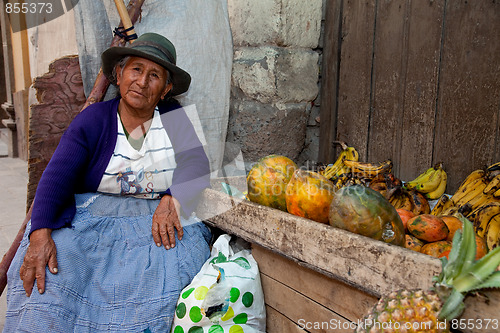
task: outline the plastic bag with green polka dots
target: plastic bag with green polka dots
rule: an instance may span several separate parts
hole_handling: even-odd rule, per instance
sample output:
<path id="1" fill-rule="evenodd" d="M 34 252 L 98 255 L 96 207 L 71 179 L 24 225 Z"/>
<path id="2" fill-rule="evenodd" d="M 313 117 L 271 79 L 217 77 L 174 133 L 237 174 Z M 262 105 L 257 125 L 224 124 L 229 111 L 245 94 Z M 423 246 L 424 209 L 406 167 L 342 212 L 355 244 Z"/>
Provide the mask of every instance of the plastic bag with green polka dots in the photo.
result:
<path id="1" fill-rule="evenodd" d="M 210 257 L 190 284 L 183 289 L 177 303 L 174 321 L 172 327 L 172 333 L 243 333 L 266 332 L 266 327 L 264 297 L 261 284 L 258 266 L 252 255 L 250 250 L 233 248 L 230 243 L 230 235 L 221 235 L 214 243 Z"/>

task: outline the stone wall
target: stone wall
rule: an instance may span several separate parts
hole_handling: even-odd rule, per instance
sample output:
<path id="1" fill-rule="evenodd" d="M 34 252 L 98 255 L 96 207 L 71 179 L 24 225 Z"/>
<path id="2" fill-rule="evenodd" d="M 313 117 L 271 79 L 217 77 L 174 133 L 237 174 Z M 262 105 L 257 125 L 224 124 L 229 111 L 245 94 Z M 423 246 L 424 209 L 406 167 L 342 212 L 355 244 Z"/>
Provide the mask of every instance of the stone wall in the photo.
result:
<path id="1" fill-rule="evenodd" d="M 228 129 L 227 141 L 240 147 L 247 167 L 261 157 L 271 154 L 283 154 L 301 165 L 310 160 L 317 160 L 319 141 L 319 107 L 318 102 L 321 46 L 320 41 L 322 26 L 323 0 L 227 0 L 234 47 L 234 55 L 231 88 L 231 100 Z"/>

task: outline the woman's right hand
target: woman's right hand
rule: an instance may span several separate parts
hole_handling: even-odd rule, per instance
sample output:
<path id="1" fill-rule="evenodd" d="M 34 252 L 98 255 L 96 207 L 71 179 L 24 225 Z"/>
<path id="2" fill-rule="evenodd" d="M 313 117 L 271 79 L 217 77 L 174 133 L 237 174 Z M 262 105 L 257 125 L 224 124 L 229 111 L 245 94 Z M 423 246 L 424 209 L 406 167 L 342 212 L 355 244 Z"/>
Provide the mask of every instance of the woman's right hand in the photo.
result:
<path id="1" fill-rule="evenodd" d="M 23 263 L 20 269 L 20 277 L 23 282 L 23 286 L 28 297 L 31 295 L 35 279 L 37 282 L 37 289 L 41 295 L 45 289 L 45 267 L 48 266 L 51 273 L 56 274 L 58 270 L 57 266 L 56 247 L 51 235 L 52 230 L 47 228 L 34 230 L 30 236 L 30 242 L 25 255 Z"/>

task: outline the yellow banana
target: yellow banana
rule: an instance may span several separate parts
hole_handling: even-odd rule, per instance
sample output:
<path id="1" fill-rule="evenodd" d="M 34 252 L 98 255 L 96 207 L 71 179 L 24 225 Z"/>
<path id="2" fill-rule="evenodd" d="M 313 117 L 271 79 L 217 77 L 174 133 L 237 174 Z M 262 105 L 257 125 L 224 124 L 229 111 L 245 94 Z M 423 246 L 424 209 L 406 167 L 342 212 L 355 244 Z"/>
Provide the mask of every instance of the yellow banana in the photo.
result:
<path id="1" fill-rule="evenodd" d="M 441 172 L 441 181 L 437 188 L 433 191 L 426 193 L 425 194 L 426 198 L 433 200 L 436 199 L 440 198 L 445 192 L 447 184 L 447 175 L 445 171 L 441 169 L 437 172 Z"/>
<path id="2" fill-rule="evenodd" d="M 473 222 L 474 227 L 476 232 L 479 236 L 484 237 L 486 232 L 487 227 L 493 217 L 500 214 L 500 202 L 494 202 L 487 204 L 480 208 L 475 215 Z"/>
<path id="3" fill-rule="evenodd" d="M 480 169 L 479 169 L 470 173 L 464 180 L 460 185 L 456 193 L 457 193 L 466 188 L 467 186 L 468 188 L 468 184 L 475 181 L 480 178 L 483 178 L 485 174 L 484 170 Z"/>
<path id="4" fill-rule="evenodd" d="M 482 177 L 481 177 L 470 181 L 471 182 L 463 182 L 463 186 L 459 187 L 457 191 L 453 194 L 452 199 L 456 205 L 460 205 L 465 203 L 472 198 L 470 196 L 471 192 L 476 192 L 480 189 L 481 193 L 487 185 L 486 180 Z M 478 194 L 476 193 L 474 196 Z"/>
<path id="5" fill-rule="evenodd" d="M 500 198 L 500 189 L 499 189 L 493 193 L 493 196 L 496 198 Z"/>
<path id="6" fill-rule="evenodd" d="M 419 183 L 427 181 L 432 175 L 435 170 L 434 167 L 431 167 L 411 181 L 405 183 L 405 187 L 408 189 L 414 189 Z"/>
<path id="7" fill-rule="evenodd" d="M 486 240 L 489 251 L 499 246 L 500 244 L 500 215 L 495 215 L 490 221 L 487 228 L 486 235 Z"/>
<path id="8" fill-rule="evenodd" d="M 434 191 L 438 188 L 441 183 L 443 174 L 442 169 L 436 169 L 431 175 L 427 181 L 421 182 L 414 189 L 422 193 L 429 193 Z"/>
<path id="9" fill-rule="evenodd" d="M 359 177 L 369 178 L 373 178 L 378 174 L 391 172 L 393 164 L 391 160 L 387 160 L 379 163 L 373 163 L 345 160 L 344 164 L 352 170 L 350 171 L 359 175 Z"/>
<path id="10" fill-rule="evenodd" d="M 451 198 L 444 194 L 438 199 L 430 214 L 437 216 L 440 216 L 442 211 L 450 207 L 455 206 L 453 200 L 452 202 Z"/>
<path id="11" fill-rule="evenodd" d="M 476 183 L 471 183 L 475 186 L 471 186 L 470 190 L 461 198 L 455 201 L 454 201 L 458 207 L 459 207 L 474 200 L 475 198 L 479 196 L 484 197 L 483 190 L 486 185 L 486 182 L 482 179 L 481 179 Z"/>
<path id="12" fill-rule="evenodd" d="M 359 160 L 359 154 L 355 148 L 348 146 L 345 142 L 337 141 L 335 143 L 341 144 L 342 150 L 334 164 L 329 165 L 323 170 L 322 175 L 329 179 L 330 179 L 341 174 L 344 167 L 344 160 Z"/>
<path id="13" fill-rule="evenodd" d="M 496 192 L 496 191 L 500 189 L 500 174 L 498 175 L 496 175 L 487 185 L 484 189 L 483 192 L 485 194 L 492 194 Z"/>
<path id="14" fill-rule="evenodd" d="M 489 166 L 486 170 L 487 171 L 499 171 L 500 169 L 500 162 L 496 162 L 498 163 L 495 163 Z"/>

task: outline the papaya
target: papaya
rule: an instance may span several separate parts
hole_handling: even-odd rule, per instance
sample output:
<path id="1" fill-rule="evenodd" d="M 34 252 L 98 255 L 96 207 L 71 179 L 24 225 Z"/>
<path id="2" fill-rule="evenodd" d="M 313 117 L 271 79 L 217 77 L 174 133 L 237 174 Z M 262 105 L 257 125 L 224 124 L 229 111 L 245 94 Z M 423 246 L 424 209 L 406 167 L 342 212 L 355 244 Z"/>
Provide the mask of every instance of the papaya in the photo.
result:
<path id="1" fill-rule="evenodd" d="M 427 214 L 422 214 L 414 217 L 409 220 L 407 226 L 408 232 L 419 239 L 429 243 L 439 241 L 446 240 L 449 234 L 449 230 L 442 218 L 433 215 Z"/>
<path id="2" fill-rule="evenodd" d="M 416 214 L 412 211 L 402 208 L 398 208 L 400 209 L 396 209 L 403 223 L 404 229 L 407 230 L 407 221 L 416 216 Z"/>
<path id="3" fill-rule="evenodd" d="M 292 176 L 286 187 L 286 203 L 287 211 L 292 214 L 303 217 L 322 223 L 328 224 L 329 208 L 334 193 L 336 189 L 334 184 L 328 179 L 317 172 L 297 169 Z"/>
<path id="4" fill-rule="evenodd" d="M 440 216 L 443 220 L 447 226 L 449 230 L 448 238 L 445 240 L 452 241 L 456 231 L 458 230 L 462 230 L 463 226 L 462 222 L 456 216 L 450 215 L 442 215 L 444 216 Z"/>
<path id="5" fill-rule="evenodd" d="M 247 197 L 250 201 L 270 207 L 286 211 L 286 186 L 297 167 L 296 163 L 287 157 L 280 155 L 269 155 L 262 158 L 255 163 L 250 170 L 246 178 L 248 191 Z"/>
<path id="6" fill-rule="evenodd" d="M 488 250 L 486 241 L 481 237 L 477 235 L 475 236 L 476 240 L 476 253 L 475 260 L 478 260 L 487 254 Z M 446 250 L 439 255 L 439 259 L 441 257 L 445 257 L 449 259 L 449 254 L 451 250 L 451 247 L 450 249 Z"/>
<path id="7" fill-rule="evenodd" d="M 445 252 L 451 250 L 452 244 L 453 243 L 445 240 L 444 240 L 433 242 L 423 245 L 420 251 L 421 253 L 425 254 L 438 258 Z"/>
<path id="8" fill-rule="evenodd" d="M 330 205 L 329 222 L 331 226 L 347 230 L 368 237 L 388 243 L 404 247 L 405 245 L 405 236 L 403 224 L 396 210 L 385 197 L 378 192 L 368 187 L 360 185 L 353 185 L 343 187 L 334 193 L 332 201 Z"/>
<path id="9" fill-rule="evenodd" d="M 406 248 L 417 252 L 421 252 L 420 251 L 422 247 L 425 243 L 412 235 L 406 234 L 405 237 L 406 241 L 405 246 Z"/>

